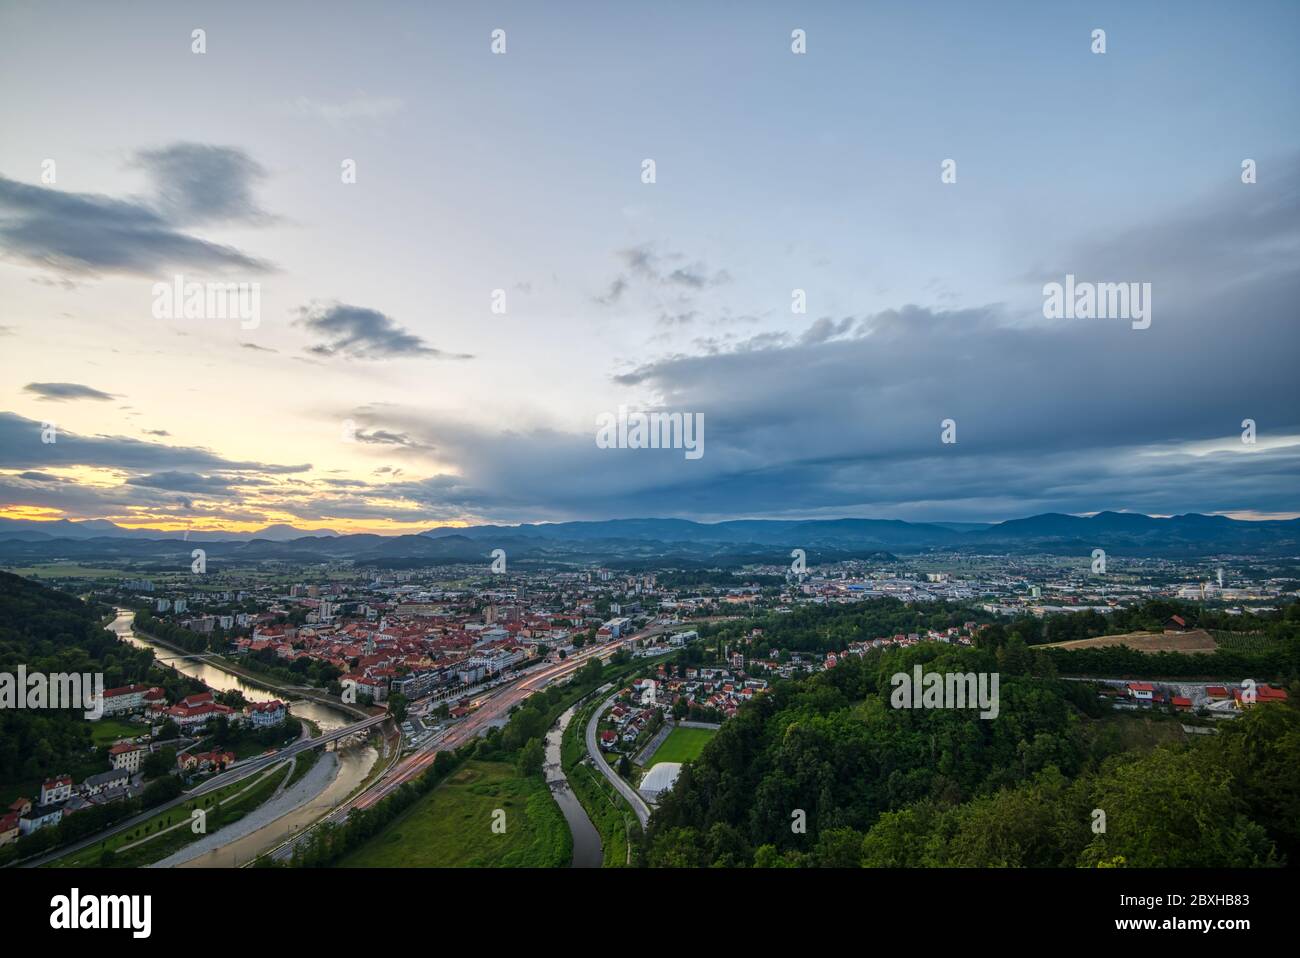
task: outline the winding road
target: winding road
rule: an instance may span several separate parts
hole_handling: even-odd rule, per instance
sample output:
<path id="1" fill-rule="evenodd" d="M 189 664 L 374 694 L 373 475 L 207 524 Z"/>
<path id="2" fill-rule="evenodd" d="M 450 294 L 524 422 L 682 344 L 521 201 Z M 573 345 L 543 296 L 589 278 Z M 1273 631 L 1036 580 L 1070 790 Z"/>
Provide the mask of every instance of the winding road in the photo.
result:
<path id="1" fill-rule="evenodd" d="M 627 801 L 631 806 L 643 830 L 646 828 L 650 815 L 650 810 L 640 794 L 612 769 L 599 751 L 596 735 L 599 718 L 613 705 L 618 692 L 606 699 L 594 712 L 585 730 L 587 752 L 596 766 Z"/>

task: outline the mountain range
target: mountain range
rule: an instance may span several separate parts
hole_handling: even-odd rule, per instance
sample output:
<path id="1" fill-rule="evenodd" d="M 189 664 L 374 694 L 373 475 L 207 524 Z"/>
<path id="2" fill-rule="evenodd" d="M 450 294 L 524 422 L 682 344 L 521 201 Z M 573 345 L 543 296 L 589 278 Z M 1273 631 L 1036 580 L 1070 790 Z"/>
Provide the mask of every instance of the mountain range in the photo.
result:
<path id="1" fill-rule="evenodd" d="M 1035 553 L 1088 556 L 1095 547 L 1116 555 L 1174 557 L 1226 554 L 1273 556 L 1300 556 L 1300 520 L 1247 521 L 1195 514 L 1159 518 L 1135 513 L 1103 512 L 1089 516 L 1048 513 L 996 523 L 928 523 L 852 518 L 821 520 L 734 520 L 714 523 L 658 518 L 436 528 L 408 535 L 340 534 L 330 529 L 304 530 L 277 524 L 252 533 L 188 532 L 123 528 L 105 520 L 41 522 L 0 518 L 0 561 L 127 559 L 160 560 L 188 552 L 195 542 L 203 542 L 210 558 L 234 562 L 273 559 L 320 561 L 343 559 L 389 567 L 429 563 L 486 561 L 492 549 L 504 548 L 511 560 L 568 562 L 596 560 L 627 566 L 675 560 L 687 565 L 786 561 L 792 548 L 804 548 L 813 562 L 850 558 L 887 558 L 895 554 L 948 551 L 978 554 Z"/>

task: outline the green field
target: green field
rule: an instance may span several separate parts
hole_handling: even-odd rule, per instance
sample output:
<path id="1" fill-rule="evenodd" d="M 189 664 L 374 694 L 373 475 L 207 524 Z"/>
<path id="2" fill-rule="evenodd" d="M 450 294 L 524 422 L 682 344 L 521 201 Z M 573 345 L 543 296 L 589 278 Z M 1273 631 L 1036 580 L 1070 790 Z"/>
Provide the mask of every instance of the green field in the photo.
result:
<path id="1" fill-rule="evenodd" d="M 708 729 L 676 727 L 650 759 L 650 763 L 668 762 L 681 763 L 692 761 L 699 756 L 705 746 L 716 735 L 716 730 Z"/>
<path id="2" fill-rule="evenodd" d="M 341 867 L 567 867 L 572 856 L 572 841 L 566 822 L 543 780 L 538 776 L 521 777 L 511 763 L 470 761 L 388 826 L 379 835 L 340 862 Z M 494 813 L 498 808 L 505 812 L 505 833 L 493 832 Z"/>
<path id="3" fill-rule="evenodd" d="M 134 738 L 148 734 L 149 729 L 147 725 L 128 723 L 113 719 L 103 718 L 91 724 L 92 738 L 93 743 L 96 747 L 110 745 L 119 739 Z"/>

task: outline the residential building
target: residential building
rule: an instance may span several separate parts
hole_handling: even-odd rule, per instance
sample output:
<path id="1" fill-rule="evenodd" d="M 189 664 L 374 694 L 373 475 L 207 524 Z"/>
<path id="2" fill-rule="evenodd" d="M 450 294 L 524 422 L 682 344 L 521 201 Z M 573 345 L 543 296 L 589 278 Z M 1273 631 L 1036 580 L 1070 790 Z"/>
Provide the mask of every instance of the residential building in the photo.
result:
<path id="1" fill-rule="evenodd" d="M 41 786 L 39 805 L 51 805 L 66 801 L 72 794 L 73 782 L 70 776 L 65 775 L 47 780 Z"/>
<path id="2" fill-rule="evenodd" d="M 113 769 L 121 769 L 133 774 L 139 772 L 143 756 L 149 753 L 146 746 L 123 742 L 112 746 L 109 750 L 109 756 Z"/>

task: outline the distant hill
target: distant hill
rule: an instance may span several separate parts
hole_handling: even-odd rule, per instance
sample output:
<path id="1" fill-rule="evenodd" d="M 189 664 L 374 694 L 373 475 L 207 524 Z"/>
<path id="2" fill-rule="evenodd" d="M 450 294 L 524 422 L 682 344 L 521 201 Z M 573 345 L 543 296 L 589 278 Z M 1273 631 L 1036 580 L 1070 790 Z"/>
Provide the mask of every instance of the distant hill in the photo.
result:
<path id="1" fill-rule="evenodd" d="M 300 529 L 288 524 L 274 524 L 253 532 L 208 531 L 203 530 L 185 531 L 149 529 L 127 529 L 107 520 L 71 520 L 37 521 L 0 518 L 0 538 L 25 538 L 32 540 L 52 538 L 88 539 L 93 538 L 182 539 L 189 541 L 248 541 L 259 538 L 277 541 L 284 541 L 305 536 L 338 536 L 338 532 L 328 529 L 312 530 Z"/>
<path id="2" fill-rule="evenodd" d="M 204 543 L 210 560 L 247 561 L 283 559 L 304 561 L 338 559 L 394 567 L 426 563 L 487 561 L 492 549 L 505 548 L 510 561 L 600 561 L 626 569 L 669 560 L 687 567 L 786 562 L 793 548 L 803 548 L 813 562 L 939 551 L 982 553 L 1088 555 L 1097 547 L 1117 556 L 1188 557 L 1227 554 L 1270 556 L 1300 555 L 1300 520 L 1254 522 L 1194 514 L 1161 518 L 1132 513 L 1103 512 L 1089 516 L 1049 513 L 995 523 L 928 523 L 852 518 L 821 520 L 738 520 L 710 523 L 664 517 L 533 524 L 433 528 L 419 534 L 384 536 L 372 534 L 341 535 L 331 530 L 304 531 L 281 523 L 253 533 L 190 532 L 188 536 L 156 530 L 125 530 L 99 519 L 86 522 L 0 520 L 0 560 L 9 563 L 58 559 L 156 559 L 170 561 L 187 554 L 195 541 Z"/>

